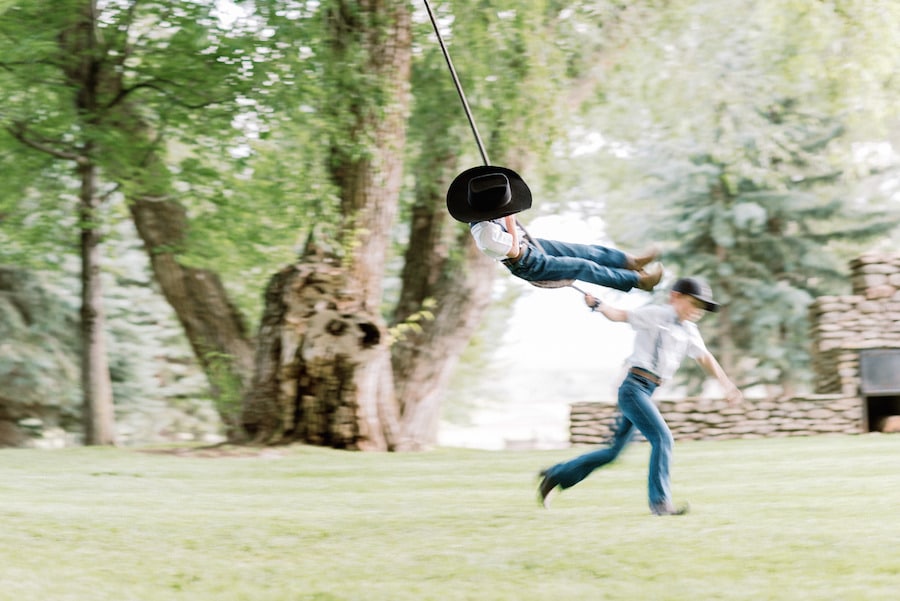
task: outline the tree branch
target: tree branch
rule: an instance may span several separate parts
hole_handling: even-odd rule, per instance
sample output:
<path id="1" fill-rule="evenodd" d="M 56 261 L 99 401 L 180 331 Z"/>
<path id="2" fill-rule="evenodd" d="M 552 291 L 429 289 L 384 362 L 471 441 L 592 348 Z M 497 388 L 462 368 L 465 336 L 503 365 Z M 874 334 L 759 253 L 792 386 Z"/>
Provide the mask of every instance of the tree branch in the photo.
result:
<path id="1" fill-rule="evenodd" d="M 87 161 L 87 157 L 80 153 L 72 151 L 61 150 L 52 146 L 52 142 L 48 140 L 41 140 L 29 137 L 25 124 L 18 122 L 6 127 L 6 129 L 12 136 L 23 144 L 34 149 L 59 159 L 73 161 L 79 164 L 83 164 Z"/>
<path id="2" fill-rule="evenodd" d="M 221 100 L 215 99 L 199 103 L 190 103 L 182 100 L 177 96 L 159 84 L 162 83 L 173 83 L 163 80 L 142 82 L 130 87 L 122 89 L 112 100 L 106 104 L 104 108 L 108 109 L 113 107 L 124 100 L 130 94 L 140 89 L 146 88 L 154 90 L 164 95 L 177 105 L 186 108 L 194 110 L 204 108 L 221 103 Z"/>

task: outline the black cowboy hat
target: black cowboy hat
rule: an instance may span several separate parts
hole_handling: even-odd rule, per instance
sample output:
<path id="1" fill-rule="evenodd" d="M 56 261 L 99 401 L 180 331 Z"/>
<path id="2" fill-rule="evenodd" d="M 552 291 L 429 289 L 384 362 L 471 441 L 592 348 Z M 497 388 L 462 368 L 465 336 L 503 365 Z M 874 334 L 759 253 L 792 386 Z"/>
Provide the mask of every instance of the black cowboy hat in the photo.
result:
<path id="1" fill-rule="evenodd" d="M 523 211 L 531 207 L 532 197 L 529 188 L 519 175 L 510 169 L 496 166 L 477 166 L 460 173 L 451 184 L 447 193 L 447 207 L 452 217 L 459 221 L 467 223 L 495 219 Z"/>
<path id="2" fill-rule="evenodd" d="M 702 302 L 706 311 L 713 312 L 718 312 L 721 306 L 714 301 L 710 287 L 707 283 L 696 278 L 691 277 L 678 279 L 673 286 L 672 291 L 691 296 Z"/>

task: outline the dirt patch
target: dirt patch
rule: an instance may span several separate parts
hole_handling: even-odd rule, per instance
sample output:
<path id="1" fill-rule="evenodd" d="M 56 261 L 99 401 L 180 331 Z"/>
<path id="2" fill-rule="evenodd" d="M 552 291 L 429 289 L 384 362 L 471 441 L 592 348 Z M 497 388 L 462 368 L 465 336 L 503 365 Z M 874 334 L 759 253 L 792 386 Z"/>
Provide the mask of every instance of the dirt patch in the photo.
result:
<path id="1" fill-rule="evenodd" d="M 138 452 L 144 453 L 193 458 L 245 458 L 278 459 L 284 457 L 285 451 L 270 447 L 246 446 L 227 444 L 218 444 L 216 445 L 188 447 L 183 446 L 148 448 L 139 449 Z"/>

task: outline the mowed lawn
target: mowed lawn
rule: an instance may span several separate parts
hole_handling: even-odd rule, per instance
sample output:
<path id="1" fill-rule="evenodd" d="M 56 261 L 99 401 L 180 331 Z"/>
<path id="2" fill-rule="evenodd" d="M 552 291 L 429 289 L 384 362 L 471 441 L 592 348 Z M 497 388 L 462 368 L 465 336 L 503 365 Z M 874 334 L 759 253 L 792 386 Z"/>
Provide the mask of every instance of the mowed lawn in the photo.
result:
<path id="1" fill-rule="evenodd" d="M 0 597 L 3 601 L 128 600 L 278 601 L 631 600 L 895 600 L 900 598 L 900 435 L 871 435 L 676 443 L 674 478 L 675 501 L 691 503 L 689 516 L 651 517 L 646 504 L 647 444 L 634 444 L 619 461 L 557 497 L 549 511 L 536 504 L 536 471 L 584 449 L 504 452 L 448 449 L 412 454 L 363 454 L 300 446 L 271 449 L 134 449 L 0 450 Z"/>

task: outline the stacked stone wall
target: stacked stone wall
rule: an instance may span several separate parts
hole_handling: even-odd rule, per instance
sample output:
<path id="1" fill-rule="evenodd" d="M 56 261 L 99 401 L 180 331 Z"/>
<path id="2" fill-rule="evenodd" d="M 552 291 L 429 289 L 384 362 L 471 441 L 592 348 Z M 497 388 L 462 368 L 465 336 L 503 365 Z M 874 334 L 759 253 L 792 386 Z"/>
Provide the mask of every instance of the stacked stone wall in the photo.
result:
<path id="1" fill-rule="evenodd" d="M 815 389 L 817 393 L 858 394 L 860 384 L 859 371 L 859 353 L 860 349 L 885 348 L 900 348 L 900 256 L 866 255 L 850 262 L 853 294 L 844 296 L 825 296 L 817 298 L 809 308 L 812 368 L 816 376 Z"/>
<path id="2" fill-rule="evenodd" d="M 842 296 L 824 296 L 816 299 L 809 308 L 811 359 L 815 380 L 815 394 L 786 399 L 750 400 L 740 406 L 732 406 L 723 400 L 690 398 L 679 400 L 660 400 L 658 405 L 677 440 L 803 436 L 838 433 L 851 434 L 868 431 L 866 400 L 860 396 L 860 349 L 900 349 L 900 256 L 868 254 L 850 262 L 852 294 Z M 609 441 L 617 411 L 615 404 L 583 402 L 572 405 L 570 411 L 570 443 L 575 444 L 599 444 Z"/>
<path id="3" fill-rule="evenodd" d="M 676 440 L 696 440 L 803 436 L 825 434 L 855 434 L 865 431 L 863 407 L 857 397 L 840 395 L 816 395 L 773 401 L 768 400 L 748 401 L 741 405 L 732 405 L 724 400 L 689 398 L 678 400 L 660 400 L 658 405 Z M 591 402 L 573 403 L 570 410 L 570 443 L 593 445 L 609 442 L 618 410 L 614 404 Z"/>

